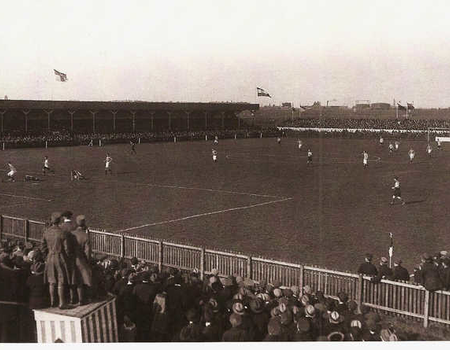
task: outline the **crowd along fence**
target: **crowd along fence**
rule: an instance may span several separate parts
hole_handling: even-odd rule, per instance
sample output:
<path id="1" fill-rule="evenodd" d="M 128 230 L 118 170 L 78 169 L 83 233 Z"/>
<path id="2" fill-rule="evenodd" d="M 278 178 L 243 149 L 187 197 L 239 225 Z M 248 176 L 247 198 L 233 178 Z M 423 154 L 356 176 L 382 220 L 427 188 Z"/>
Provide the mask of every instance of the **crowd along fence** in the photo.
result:
<path id="1" fill-rule="evenodd" d="M 350 299 L 357 301 L 359 305 L 364 305 L 381 312 L 423 321 L 424 328 L 431 322 L 450 325 L 450 292 L 445 291 L 429 292 L 419 285 L 403 282 L 383 280 L 379 283 L 374 283 L 366 276 L 300 264 L 291 263 L 234 253 L 139 237 L 135 237 L 117 233 L 111 233 L 100 230 L 90 230 L 91 245 L 94 252 L 118 258 L 130 258 L 134 257 L 158 265 L 160 269 L 166 266 L 186 270 L 198 270 L 202 277 L 216 268 L 224 276 L 236 274 L 256 281 L 279 282 L 284 286 L 298 285 L 301 289 L 307 284 L 315 291 L 322 291 L 326 296 L 336 297 L 339 292 L 346 292 Z M 41 242 L 45 223 L 40 221 L 2 215 L 0 215 L 0 236 L 1 240 L 16 239 L 37 243 Z"/>

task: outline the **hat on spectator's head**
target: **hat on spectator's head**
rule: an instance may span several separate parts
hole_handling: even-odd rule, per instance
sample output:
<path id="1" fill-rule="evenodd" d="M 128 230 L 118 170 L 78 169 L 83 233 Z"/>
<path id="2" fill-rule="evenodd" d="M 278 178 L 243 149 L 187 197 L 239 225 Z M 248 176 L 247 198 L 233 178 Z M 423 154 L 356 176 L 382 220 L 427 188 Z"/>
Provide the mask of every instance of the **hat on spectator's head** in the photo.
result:
<path id="1" fill-rule="evenodd" d="M 350 300 L 347 304 L 347 306 L 350 311 L 354 311 L 357 310 L 358 306 L 357 302 L 354 300 Z"/>
<path id="2" fill-rule="evenodd" d="M 71 211 L 67 210 L 68 211 L 65 211 L 61 213 L 61 217 L 70 218 L 74 215 L 73 214 Z"/>
<path id="3" fill-rule="evenodd" d="M 286 298 L 289 298 L 293 296 L 294 294 L 291 289 L 286 289 L 288 288 L 284 289 L 283 288 L 283 293 Z"/>
<path id="4" fill-rule="evenodd" d="M 297 286 L 291 286 L 291 290 L 293 294 L 293 295 L 298 296 L 300 292 L 300 288 Z"/>
<path id="5" fill-rule="evenodd" d="M 266 302 L 270 301 L 270 297 L 269 294 L 265 293 L 260 293 L 255 296 L 260 299 L 265 302 Z"/>
<path id="6" fill-rule="evenodd" d="M 253 313 L 258 314 L 264 311 L 264 304 L 262 300 L 258 298 L 254 298 L 256 299 L 252 299 L 249 304 L 250 308 L 250 309 Z"/>
<path id="7" fill-rule="evenodd" d="M 320 312 L 326 312 L 327 310 L 326 306 L 322 303 L 316 303 L 314 306 L 315 309 Z"/>
<path id="8" fill-rule="evenodd" d="M 61 218 L 61 213 L 59 212 L 53 212 L 51 215 L 51 216 L 50 220 L 52 224 L 58 224 L 60 222 Z"/>
<path id="9" fill-rule="evenodd" d="M 361 321 L 357 320 L 352 320 L 350 324 L 350 327 L 354 327 L 362 329 L 362 325 Z"/>
<path id="10" fill-rule="evenodd" d="M 347 293 L 341 291 L 341 292 L 338 293 L 338 297 L 341 302 L 346 303 L 348 301 L 348 297 Z"/>
<path id="11" fill-rule="evenodd" d="M 117 270 L 119 266 L 119 264 L 117 260 L 115 259 L 111 259 L 110 262 L 109 268 L 112 270 Z"/>
<path id="12" fill-rule="evenodd" d="M 280 315 L 281 313 L 280 308 L 279 310 L 279 306 L 275 306 L 277 307 L 272 308 L 270 312 L 271 316 L 272 317 L 276 317 Z"/>
<path id="13" fill-rule="evenodd" d="M 220 311 L 219 305 L 216 299 L 214 298 L 210 298 L 208 302 L 208 304 L 210 307 L 213 313 L 216 313 Z"/>
<path id="14" fill-rule="evenodd" d="M 281 334 L 281 322 L 280 317 L 274 317 L 272 318 L 271 318 L 268 324 L 268 334 L 273 336 L 277 336 Z"/>
<path id="15" fill-rule="evenodd" d="M 397 258 L 396 260 L 395 258 L 394 264 L 399 265 L 401 265 L 403 261 L 401 259 Z"/>
<path id="16" fill-rule="evenodd" d="M 336 311 L 334 311 L 330 313 L 329 318 L 329 322 L 333 324 L 337 324 L 342 323 L 344 319 L 343 319 L 342 315 L 341 315 Z"/>
<path id="17" fill-rule="evenodd" d="M 330 333 L 327 337 L 329 341 L 343 341 L 345 336 L 344 335 L 343 333 L 338 331 L 333 331 L 335 332 Z"/>
<path id="18" fill-rule="evenodd" d="M 236 300 L 233 304 L 232 306 L 232 310 L 235 314 L 242 315 L 245 313 L 245 309 L 243 304 L 240 300 Z"/>
<path id="19" fill-rule="evenodd" d="M 213 268 L 211 271 L 211 274 L 215 276 L 218 276 L 219 274 L 219 272 L 217 268 Z"/>
<path id="20" fill-rule="evenodd" d="M 76 218 L 76 224 L 79 226 L 84 226 L 86 222 L 86 219 L 84 215 L 78 215 Z"/>
<path id="21" fill-rule="evenodd" d="M 32 274 L 36 274 L 38 275 L 44 273 L 45 265 L 44 263 L 40 262 L 36 262 L 32 264 L 30 270 Z"/>
<path id="22" fill-rule="evenodd" d="M 422 254 L 421 258 L 425 261 L 431 261 L 432 259 L 432 257 L 427 253 L 423 253 L 425 254 Z"/>
<path id="23" fill-rule="evenodd" d="M 132 265 L 136 265 L 140 262 L 139 261 L 136 257 L 132 257 L 131 262 Z"/>
<path id="24" fill-rule="evenodd" d="M 278 288 L 277 288 L 273 290 L 273 293 L 276 298 L 281 298 L 283 294 L 282 290 Z"/>
<path id="25" fill-rule="evenodd" d="M 223 280 L 223 284 L 226 288 L 227 287 L 233 286 L 233 282 L 232 278 L 228 277 L 226 278 L 224 278 Z"/>
<path id="26" fill-rule="evenodd" d="M 441 257 L 442 258 L 443 258 L 447 257 L 448 253 L 447 251 L 443 250 L 444 251 L 440 251 L 440 253 L 439 253 Z"/>
<path id="27" fill-rule="evenodd" d="M 28 260 L 31 261 L 33 260 L 36 254 L 36 251 L 34 250 L 32 250 L 28 252 L 27 257 Z"/>
<path id="28" fill-rule="evenodd" d="M 305 308 L 305 314 L 308 316 L 313 317 L 315 315 L 316 311 L 316 309 L 311 305 L 307 305 Z"/>
<path id="29" fill-rule="evenodd" d="M 383 264 L 387 264 L 389 260 L 385 257 L 381 257 L 380 261 L 382 265 Z"/>
<path id="30" fill-rule="evenodd" d="M 150 273 L 147 271 L 145 271 L 141 273 L 141 280 L 144 282 L 148 282 L 150 278 Z"/>
<path id="31" fill-rule="evenodd" d="M 243 282 L 243 278 L 240 276 L 236 276 L 235 279 L 236 283 L 238 284 L 242 282 Z"/>
<path id="32" fill-rule="evenodd" d="M 311 294 L 312 292 L 312 290 L 310 286 L 309 285 L 305 285 L 303 288 L 303 292 L 306 294 Z"/>
<path id="33" fill-rule="evenodd" d="M 306 319 L 302 317 L 303 318 L 298 319 L 297 324 L 297 328 L 299 332 L 304 333 L 308 332 L 310 329 L 310 322 Z"/>
<path id="34" fill-rule="evenodd" d="M 301 304 L 304 306 L 309 305 L 310 303 L 310 299 L 308 295 L 306 294 L 304 294 L 300 299 Z"/>
<path id="35" fill-rule="evenodd" d="M 287 311 L 287 305 L 283 303 L 280 303 L 278 308 L 279 308 L 280 313 L 283 313 Z"/>
<path id="36" fill-rule="evenodd" d="M 190 308 L 186 313 L 186 319 L 190 322 L 197 322 L 199 320 L 199 316 L 197 310 L 193 308 Z"/>
<path id="37" fill-rule="evenodd" d="M 369 253 L 366 253 L 365 255 L 365 259 L 368 259 L 366 260 L 371 261 L 373 259 L 373 255 Z"/>
<path id="38" fill-rule="evenodd" d="M 280 288 L 281 286 L 281 282 L 279 281 L 275 281 L 271 284 L 273 284 L 274 288 Z"/>
<path id="39" fill-rule="evenodd" d="M 238 314 L 233 313 L 233 314 L 230 315 L 229 320 L 229 321 L 232 326 L 233 327 L 237 327 L 242 324 L 242 317 Z"/>
<path id="40" fill-rule="evenodd" d="M 253 289 L 255 287 L 256 283 L 252 279 L 246 278 L 244 280 L 244 285 L 246 288 Z"/>

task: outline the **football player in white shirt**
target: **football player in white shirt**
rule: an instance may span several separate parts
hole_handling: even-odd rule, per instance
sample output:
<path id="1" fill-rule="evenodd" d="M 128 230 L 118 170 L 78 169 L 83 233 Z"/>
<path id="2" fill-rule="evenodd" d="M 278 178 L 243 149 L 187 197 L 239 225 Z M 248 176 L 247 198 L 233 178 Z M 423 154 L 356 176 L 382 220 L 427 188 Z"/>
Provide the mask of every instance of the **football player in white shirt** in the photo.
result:
<path id="1" fill-rule="evenodd" d="M 415 151 L 411 148 L 408 153 L 410 161 L 408 162 L 412 163 L 415 156 Z"/>
<path id="2" fill-rule="evenodd" d="M 112 174 L 111 165 L 113 158 L 107 153 L 105 160 L 105 175 Z"/>
<path id="3" fill-rule="evenodd" d="M 381 147 L 384 143 L 384 140 L 382 136 L 380 136 L 379 143 Z"/>
<path id="4" fill-rule="evenodd" d="M 429 144 L 428 143 L 426 150 L 429 157 L 431 158 L 432 148 L 433 147 Z"/>
<path id="5" fill-rule="evenodd" d="M 394 150 L 394 146 L 391 142 L 389 145 L 389 152 L 391 155 Z"/>
<path id="6" fill-rule="evenodd" d="M 300 140 L 298 140 L 298 149 L 301 150 L 302 146 L 302 141 Z"/>
<path id="7" fill-rule="evenodd" d="M 14 177 L 17 172 L 16 168 L 10 163 L 12 162 L 8 162 L 7 165 L 9 168 L 9 172 L 8 170 L 7 176 L 9 181 L 15 182 L 15 178 Z"/>
<path id="8" fill-rule="evenodd" d="M 391 188 L 394 190 L 392 200 L 390 204 L 393 205 L 395 199 L 399 199 L 402 203 L 403 206 L 405 203 L 406 202 L 402 199 L 401 194 L 400 184 L 399 180 L 397 176 L 395 176 L 394 179 L 394 186 Z"/>
<path id="9" fill-rule="evenodd" d="M 307 165 L 311 165 L 310 164 L 312 165 L 313 157 L 312 159 L 313 155 L 313 154 L 311 150 L 309 149 L 308 148 L 307 155 Z"/>
<path id="10" fill-rule="evenodd" d="M 441 150 L 441 140 L 439 139 L 438 138 L 437 143 L 438 150 Z"/>
<path id="11" fill-rule="evenodd" d="M 45 156 L 44 159 L 42 171 L 45 176 L 46 172 L 47 171 L 54 173 L 54 172 L 55 171 L 50 168 L 48 156 Z"/>
<path id="12" fill-rule="evenodd" d="M 219 142 L 218 136 L 216 135 L 214 139 L 214 144 L 218 144 Z"/>
<path id="13" fill-rule="evenodd" d="M 217 162 L 217 151 L 214 149 L 212 149 L 212 158 L 214 162 Z"/>
<path id="14" fill-rule="evenodd" d="M 368 166 L 368 162 L 369 156 L 367 152 L 365 151 L 363 151 L 363 165 L 365 169 Z"/>
<path id="15" fill-rule="evenodd" d="M 280 144 L 281 144 L 281 138 L 279 137 L 277 137 L 277 143 Z"/>
<path id="16" fill-rule="evenodd" d="M 399 141 L 395 141 L 394 143 L 395 147 L 395 151 L 398 151 L 399 147 L 399 143 L 400 145 Z"/>

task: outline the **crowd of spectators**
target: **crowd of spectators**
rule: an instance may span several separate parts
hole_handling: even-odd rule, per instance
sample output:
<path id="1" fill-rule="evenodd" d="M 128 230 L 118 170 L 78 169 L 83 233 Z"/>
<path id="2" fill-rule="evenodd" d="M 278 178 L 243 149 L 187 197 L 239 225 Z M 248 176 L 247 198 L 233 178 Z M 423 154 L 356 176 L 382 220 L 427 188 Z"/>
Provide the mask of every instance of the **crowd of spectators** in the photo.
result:
<path id="1" fill-rule="evenodd" d="M 366 254 L 364 262 L 358 267 L 358 273 L 371 276 L 371 282 L 378 283 L 383 279 L 396 281 L 411 282 L 422 285 L 426 289 L 430 291 L 445 290 L 450 291 L 450 256 L 447 251 L 441 251 L 433 256 L 426 253 L 422 254 L 420 264 L 416 265 L 411 275 L 407 269 L 403 267 L 401 258 L 393 260 L 393 268 L 388 267 L 389 259 L 385 257 L 380 258 L 378 267 L 372 262 L 373 258 L 372 254 Z"/>
<path id="2" fill-rule="evenodd" d="M 365 119 L 359 118 L 351 119 L 326 117 L 328 118 L 299 118 L 292 121 L 287 121 L 285 125 L 289 126 L 311 128 L 330 128 L 353 129 L 377 129 L 400 130 L 426 130 L 429 128 L 450 128 L 450 121 L 446 120 L 411 119 Z"/>
<path id="3" fill-rule="evenodd" d="M 234 130 L 184 131 L 167 131 L 151 132 L 129 133 L 97 133 L 71 134 L 67 132 L 54 132 L 36 135 L 28 134 L 24 135 L 16 133 L 0 135 L 0 143 L 5 143 L 7 148 L 30 147 L 44 147 L 46 143 L 50 146 L 88 145 L 92 142 L 93 145 L 98 145 L 100 140 L 103 145 L 115 143 L 126 143 L 130 141 L 145 143 L 152 142 L 172 142 L 176 139 L 178 141 L 187 141 L 213 139 L 216 135 L 219 139 L 240 138 L 251 138 L 260 137 L 262 132 L 264 137 L 277 136 L 279 133 L 276 127 L 270 127 L 268 128 L 258 128 Z"/>

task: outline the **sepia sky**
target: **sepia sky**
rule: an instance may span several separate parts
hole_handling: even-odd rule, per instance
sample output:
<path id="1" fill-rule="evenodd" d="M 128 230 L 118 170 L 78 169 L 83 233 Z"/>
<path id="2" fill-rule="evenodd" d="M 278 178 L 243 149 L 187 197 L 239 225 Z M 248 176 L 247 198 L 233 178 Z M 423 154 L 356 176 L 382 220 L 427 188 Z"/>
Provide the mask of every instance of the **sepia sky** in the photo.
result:
<path id="1" fill-rule="evenodd" d="M 416 107 L 450 107 L 450 1 L 377 1 L 373 0 L 339 1 L 190 0 L 180 1 L 89 1 L 71 0 L 12 1 L 0 0 L 0 98 L 6 95 L 11 99 L 198 101 L 240 101 L 277 104 L 287 101 L 305 105 L 317 100 L 326 103 L 352 106 L 357 99 L 392 103 L 393 99 L 415 103 Z M 57 82 L 53 73 L 54 68 L 67 74 L 70 81 L 65 83 Z M 265 88 L 274 98 L 256 98 L 256 85 Z"/>

